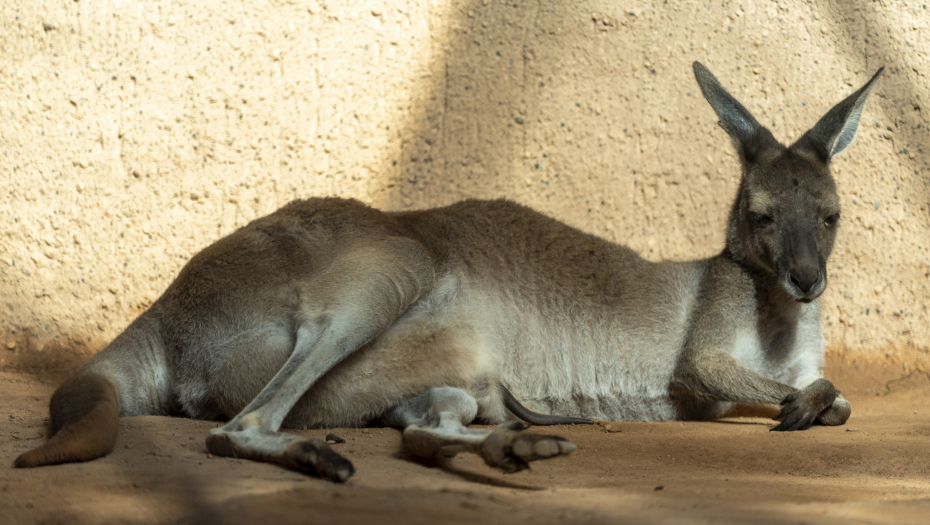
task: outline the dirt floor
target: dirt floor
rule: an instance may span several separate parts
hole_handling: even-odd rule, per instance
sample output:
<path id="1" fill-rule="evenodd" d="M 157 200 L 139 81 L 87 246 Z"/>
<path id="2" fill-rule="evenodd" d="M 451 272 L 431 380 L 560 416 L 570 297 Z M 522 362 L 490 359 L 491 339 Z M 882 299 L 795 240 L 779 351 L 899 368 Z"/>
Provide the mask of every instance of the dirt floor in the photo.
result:
<path id="1" fill-rule="evenodd" d="M 439 464 L 425 464 L 402 453 L 399 431 L 378 428 L 301 431 L 321 438 L 332 431 L 347 441 L 333 446 L 353 462 L 358 472 L 345 485 L 338 485 L 265 464 L 209 456 L 203 439 L 215 423 L 163 417 L 123 418 L 117 450 L 106 458 L 86 463 L 20 470 L 9 467 L 16 456 L 44 439 L 48 400 L 58 379 L 0 371 L 0 409 L 4 413 L 0 439 L 0 523 L 20 524 L 95 523 L 491 523 L 854 523 L 928 523 L 930 509 L 930 376 L 920 370 L 904 376 L 889 368 L 848 365 L 829 368 L 827 376 L 843 386 L 853 406 L 853 416 L 844 427 L 817 427 L 802 433 L 771 433 L 772 421 L 758 416 L 731 418 L 722 421 L 654 424 L 603 422 L 596 425 L 533 430 L 565 436 L 580 447 L 571 456 L 533 464 L 532 470 L 506 476 L 489 468 L 475 457 L 462 455 Z"/>

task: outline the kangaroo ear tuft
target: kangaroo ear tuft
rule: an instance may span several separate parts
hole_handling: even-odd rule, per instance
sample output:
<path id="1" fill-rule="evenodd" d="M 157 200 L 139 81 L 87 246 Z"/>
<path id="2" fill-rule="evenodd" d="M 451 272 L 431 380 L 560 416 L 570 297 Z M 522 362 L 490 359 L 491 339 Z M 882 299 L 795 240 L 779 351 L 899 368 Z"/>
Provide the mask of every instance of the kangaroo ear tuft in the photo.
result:
<path id="1" fill-rule="evenodd" d="M 761 149 L 769 146 L 774 140 L 770 133 L 752 116 L 746 108 L 724 89 L 714 75 L 704 66 L 698 62 L 693 62 L 694 73 L 703 95 L 718 116 L 720 126 L 729 134 L 742 158 L 745 162 L 753 162 Z"/>
<path id="2" fill-rule="evenodd" d="M 828 162 L 831 158 L 842 151 L 851 144 L 855 136 L 865 101 L 884 69 L 880 68 L 868 82 L 857 91 L 835 106 L 822 117 L 813 128 L 809 131 L 796 143 L 796 147 L 812 149 L 824 162 Z"/>

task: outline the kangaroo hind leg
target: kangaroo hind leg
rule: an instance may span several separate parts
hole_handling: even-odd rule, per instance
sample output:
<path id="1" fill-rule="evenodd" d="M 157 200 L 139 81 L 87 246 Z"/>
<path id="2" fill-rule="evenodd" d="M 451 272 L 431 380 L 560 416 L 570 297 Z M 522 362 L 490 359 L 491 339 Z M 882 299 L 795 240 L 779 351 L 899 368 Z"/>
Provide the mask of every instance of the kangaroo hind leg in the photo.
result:
<path id="1" fill-rule="evenodd" d="M 535 434 L 523 431 L 526 427 L 521 421 L 512 421 L 499 425 L 492 429 L 473 429 L 466 427 L 477 415 L 477 402 L 472 396 L 460 389 L 445 387 L 431 389 L 427 393 L 400 403 L 382 417 L 381 424 L 403 428 L 403 445 L 412 454 L 425 459 L 430 459 L 453 456 L 461 451 L 479 454 L 489 466 L 508 472 L 515 472 L 529 468 L 529 462 L 568 454 L 576 449 L 575 445 L 560 437 Z"/>
<path id="2" fill-rule="evenodd" d="M 207 440 L 207 448 L 215 454 L 269 462 L 343 482 L 354 472 L 350 462 L 334 453 L 321 441 L 277 432 L 286 416 L 304 393 L 321 377 L 349 355 L 385 331 L 429 286 L 433 277 L 427 256 L 418 250 L 419 245 L 409 240 L 396 239 L 345 251 L 316 273 L 311 283 L 299 283 L 304 300 L 295 316 L 298 320 L 293 350 L 281 368 L 255 398 L 226 425 L 212 430 Z"/>

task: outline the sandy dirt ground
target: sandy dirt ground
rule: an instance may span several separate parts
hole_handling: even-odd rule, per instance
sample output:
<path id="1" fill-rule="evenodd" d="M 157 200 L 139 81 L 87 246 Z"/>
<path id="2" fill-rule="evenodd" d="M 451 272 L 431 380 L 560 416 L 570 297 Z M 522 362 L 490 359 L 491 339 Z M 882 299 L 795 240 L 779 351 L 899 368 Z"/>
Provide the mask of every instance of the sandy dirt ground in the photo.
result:
<path id="1" fill-rule="evenodd" d="M 376 428 L 299 431 L 321 439 L 331 431 L 347 441 L 333 447 L 354 462 L 357 473 L 342 486 L 269 465 L 209 456 L 203 438 L 216 423 L 164 417 L 123 418 L 116 451 L 106 458 L 86 463 L 22 470 L 10 468 L 14 457 L 44 440 L 48 400 L 58 379 L 0 371 L 0 411 L 0 524 L 117 523 L 426 523 L 684 523 L 928 523 L 930 512 L 930 376 L 919 370 L 903 377 L 889 368 L 848 364 L 829 368 L 827 376 L 843 386 L 853 406 L 853 416 L 845 426 L 792 433 L 769 433 L 773 422 L 756 414 L 713 422 L 619 423 L 531 430 L 565 436 L 580 447 L 570 456 L 533 464 L 532 470 L 508 475 L 493 471 L 474 456 L 463 455 L 430 465 L 404 455 L 398 430 Z"/>

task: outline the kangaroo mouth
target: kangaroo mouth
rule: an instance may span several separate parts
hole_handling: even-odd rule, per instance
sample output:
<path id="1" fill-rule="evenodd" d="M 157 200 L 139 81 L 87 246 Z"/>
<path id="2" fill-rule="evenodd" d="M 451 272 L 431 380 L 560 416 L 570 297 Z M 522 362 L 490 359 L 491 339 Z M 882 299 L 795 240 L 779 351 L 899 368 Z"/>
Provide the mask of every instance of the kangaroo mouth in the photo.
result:
<path id="1" fill-rule="evenodd" d="M 808 304 L 814 301 L 820 297 L 821 293 L 812 293 L 800 294 L 796 291 L 788 290 L 789 295 L 798 303 Z"/>

